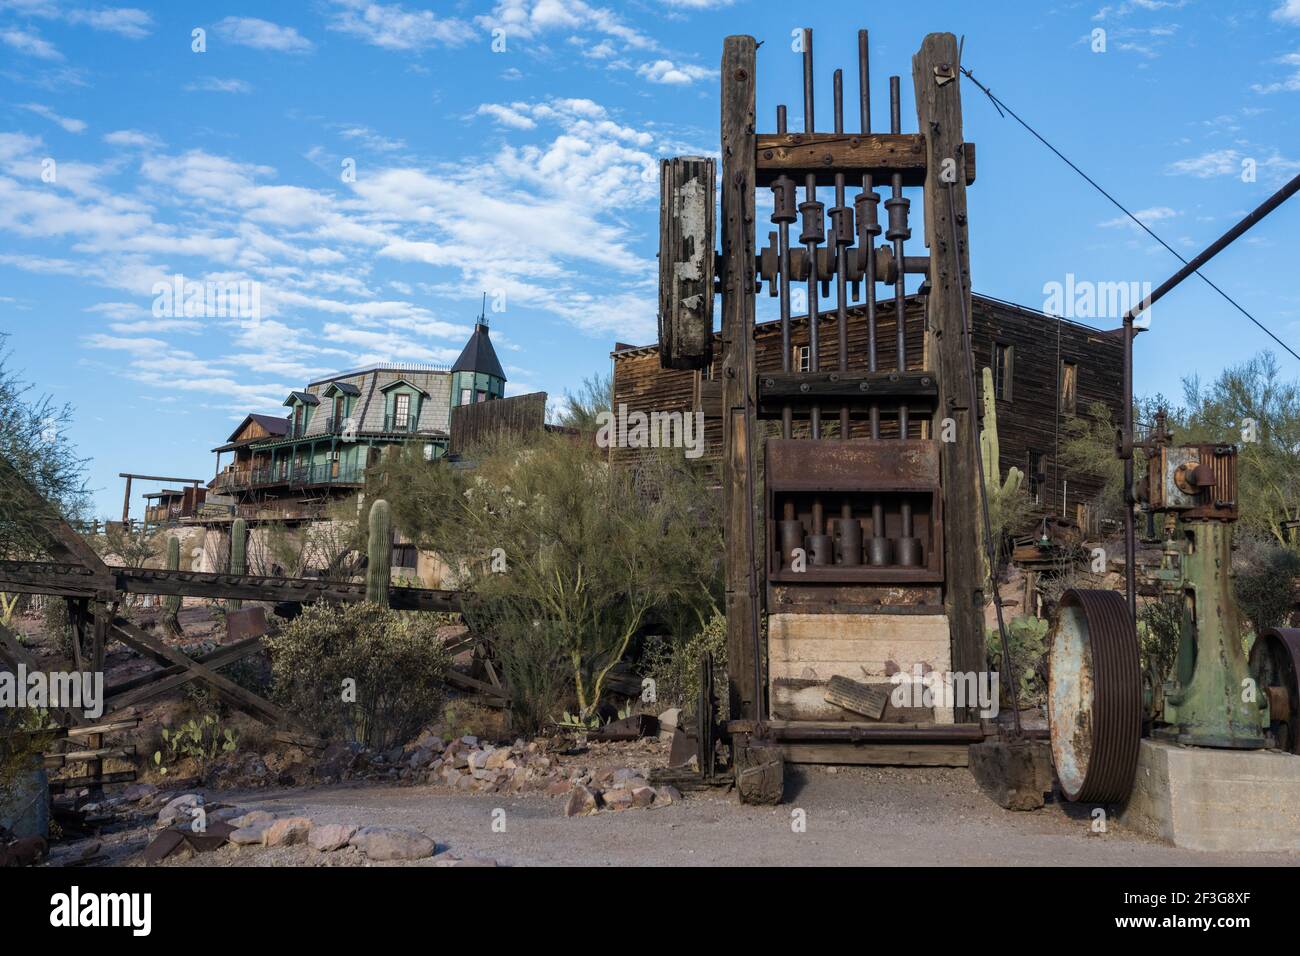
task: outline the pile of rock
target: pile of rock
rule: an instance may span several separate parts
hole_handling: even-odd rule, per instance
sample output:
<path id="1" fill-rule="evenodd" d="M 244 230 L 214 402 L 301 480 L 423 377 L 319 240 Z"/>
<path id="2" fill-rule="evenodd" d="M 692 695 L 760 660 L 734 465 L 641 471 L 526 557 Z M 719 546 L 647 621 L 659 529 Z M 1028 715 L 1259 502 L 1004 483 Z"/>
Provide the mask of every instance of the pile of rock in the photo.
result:
<path id="1" fill-rule="evenodd" d="M 590 781 L 577 783 L 569 790 L 564 809 L 565 815 L 570 817 L 595 814 L 603 810 L 614 811 L 667 806 L 682 800 L 682 793 L 672 786 L 652 787 L 645 778 L 632 769 L 624 768 L 598 774 L 597 781 L 602 785 L 593 787 Z"/>

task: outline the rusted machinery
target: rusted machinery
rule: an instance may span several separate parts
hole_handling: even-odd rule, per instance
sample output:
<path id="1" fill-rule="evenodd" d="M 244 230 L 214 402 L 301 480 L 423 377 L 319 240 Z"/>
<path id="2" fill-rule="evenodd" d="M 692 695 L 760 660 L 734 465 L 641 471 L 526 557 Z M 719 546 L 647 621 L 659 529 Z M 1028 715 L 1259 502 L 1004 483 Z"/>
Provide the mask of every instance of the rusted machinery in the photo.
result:
<path id="1" fill-rule="evenodd" d="M 889 78 L 889 133 L 873 132 L 867 31 L 858 34 L 858 132 L 846 132 L 842 71 L 832 74 L 833 132 L 817 131 L 812 32 L 801 35 L 803 63 L 802 133 L 788 130 L 786 106 L 775 107 L 775 133 L 756 132 L 756 41 L 750 36 L 727 37 L 722 61 L 721 250 L 713 264 L 713 163 L 690 157 L 663 161 L 660 348 L 665 367 L 704 369 L 712 359 L 713 288 L 703 284 L 716 272 L 722 307 L 725 520 L 730 721 L 712 721 L 708 694 L 702 695 L 701 768 L 712 765 L 712 738 L 726 738 L 738 768 L 764 762 L 756 753 L 779 750 L 789 759 L 830 760 L 835 746 L 861 755 L 875 743 L 947 744 L 954 751 L 984 736 L 977 718 L 964 708 L 883 722 L 844 712 L 827 715 L 823 693 L 831 677 L 889 686 L 889 667 L 985 671 L 978 508 L 977 426 L 970 388 L 965 187 L 974 178 L 974 146 L 962 141 L 958 41 L 950 34 L 931 34 L 912 60 L 919 133 L 902 133 L 901 78 Z M 755 296 L 764 285 L 780 307 L 781 373 L 755 375 L 754 355 Z M 909 255 L 913 202 L 904 192 L 921 187 L 927 255 Z M 772 228 L 765 248 L 755 250 L 755 193 L 770 191 Z M 792 342 L 797 296 L 806 299 L 806 356 L 796 356 Z M 908 315 L 907 275 L 919 276 L 924 316 Z M 849 327 L 849 298 L 865 304 L 865 328 Z M 905 631 L 909 658 L 895 661 L 890 641 Z M 892 286 L 892 300 L 877 301 L 877 285 Z"/>
<path id="2" fill-rule="evenodd" d="M 1277 628 L 1256 637 L 1248 659 L 1242 643 L 1242 627 L 1232 588 L 1232 527 L 1238 516 L 1237 448 L 1230 444 L 1175 445 L 1161 413 L 1146 441 L 1133 440 L 1133 348 L 1134 319 L 1300 189 L 1298 175 L 1125 314 L 1125 419 L 1116 450 L 1124 464 L 1126 501 L 1164 519 L 1167 532 L 1161 566 L 1152 576 L 1164 598 L 1182 603 L 1181 631 L 1175 660 L 1168 674 L 1142 675 L 1136 626 L 1137 566 L 1133 508 L 1125 513 L 1126 595 L 1111 591 L 1070 590 L 1063 597 L 1052 628 L 1048 701 L 1053 760 L 1063 793 L 1071 800 L 1098 803 L 1123 802 L 1133 788 L 1144 722 L 1152 737 L 1194 747 L 1253 750 L 1271 747 L 1300 754 L 1297 719 L 1300 708 L 1300 629 Z M 1136 459 L 1146 464 L 1143 480 L 1134 482 Z"/>

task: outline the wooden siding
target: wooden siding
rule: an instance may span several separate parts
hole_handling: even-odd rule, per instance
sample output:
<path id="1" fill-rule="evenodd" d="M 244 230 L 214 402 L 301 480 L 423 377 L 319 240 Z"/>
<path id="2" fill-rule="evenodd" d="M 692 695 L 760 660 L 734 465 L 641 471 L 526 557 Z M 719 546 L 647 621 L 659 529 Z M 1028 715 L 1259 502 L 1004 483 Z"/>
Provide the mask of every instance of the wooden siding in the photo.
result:
<path id="1" fill-rule="evenodd" d="M 451 411 L 451 427 L 450 454 L 460 455 L 472 448 L 501 434 L 528 435 L 540 433 L 544 426 L 547 395 L 543 391 L 501 399 L 491 400 L 453 407 Z"/>
<path id="2" fill-rule="evenodd" d="M 1083 415 L 1094 401 L 1105 402 L 1117 420 L 1121 413 L 1122 340 L 1118 334 L 1104 332 L 978 296 L 973 299 L 972 331 L 977 370 L 990 365 L 994 341 L 1013 345 L 1012 400 L 998 403 L 1001 472 L 1012 466 L 1027 470 L 1029 451 L 1039 451 L 1048 476 L 1039 493 L 1042 508 L 1059 513 L 1061 501 L 1053 492 L 1053 454 L 1056 446 L 1057 334 L 1060 330 L 1060 360 L 1077 365 L 1077 411 Z M 715 346 L 713 363 L 705 373 L 660 368 L 657 347 L 623 348 L 614 353 L 614 409 L 626 404 L 626 411 L 703 412 L 705 424 L 705 461 L 720 461 L 722 449 L 722 424 L 719 416 L 721 349 Z M 782 369 L 780 322 L 767 322 L 756 327 L 755 340 L 757 372 L 778 372 Z M 893 370 L 896 357 L 892 299 L 877 304 L 878 370 Z M 923 306 L 914 295 L 907 300 L 908 369 L 924 369 Z M 849 310 L 849 370 L 855 372 L 868 370 L 865 311 L 858 307 Z M 820 315 L 819 358 L 823 371 L 838 367 L 838 339 L 834 312 Z M 1068 482 L 1068 507 L 1073 518 L 1075 503 L 1086 502 L 1100 490 L 1100 482 L 1091 476 L 1061 473 L 1060 480 Z M 791 319 L 791 349 L 808 344 L 807 317 Z M 639 449 L 611 448 L 611 463 L 631 465 L 644 453 Z M 894 437 L 897 423 L 887 416 L 882 418 L 882 436 Z M 838 427 L 833 407 L 823 411 L 823 420 L 834 434 Z M 852 437 L 867 437 L 866 422 L 853 421 Z M 767 435 L 777 436 L 780 423 L 764 422 Z M 911 435 L 920 438 L 922 424 L 914 419 Z M 806 434 L 806 423 L 796 422 L 795 437 Z"/>

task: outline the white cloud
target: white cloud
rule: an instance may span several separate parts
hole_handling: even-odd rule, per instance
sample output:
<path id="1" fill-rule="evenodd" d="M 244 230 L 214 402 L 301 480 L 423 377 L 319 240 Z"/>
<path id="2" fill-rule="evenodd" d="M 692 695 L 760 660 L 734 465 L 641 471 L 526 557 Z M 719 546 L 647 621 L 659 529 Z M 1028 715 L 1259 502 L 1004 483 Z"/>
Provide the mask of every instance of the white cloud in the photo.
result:
<path id="1" fill-rule="evenodd" d="M 1280 21 L 1300 25 L 1300 0 L 1283 0 L 1280 6 L 1272 12 L 1272 18 Z"/>
<path id="2" fill-rule="evenodd" d="M 183 88 L 187 91 L 230 93 L 243 94 L 251 93 L 254 89 L 252 85 L 244 80 L 236 78 L 223 78 L 208 76 L 199 79 L 188 84 Z"/>
<path id="3" fill-rule="evenodd" d="M 42 59 L 53 60 L 62 60 L 63 56 L 53 45 L 41 38 L 38 34 L 14 27 L 0 29 L 0 41 L 21 53 Z"/>
<path id="4" fill-rule="evenodd" d="M 440 45 L 457 46 L 472 40 L 478 34 L 468 22 L 454 18 L 442 18 L 428 10 L 408 11 L 396 4 L 383 4 L 359 0 L 333 0 L 335 6 L 341 8 L 335 11 L 329 25 L 330 29 L 356 36 L 378 47 L 395 50 L 412 51 Z"/>
<path id="5" fill-rule="evenodd" d="M 340 130 L 340 135 L 346 138 L 360 142 L 368 149 L 379 152 L 393 152 L 402 150 L 406 148 L 406 143 L 400 139 L 391 139 L 383 136 L 363 126 L 346 126 Z"/>
<path id="6" fill-rule="evenodd" d="M 658 50 L 658 44 L 650 37 L 624 23 L 616 14 L 605 8 L 592 6 L 580 0 L 498 0 L 491 14 L 476 18 L 477 24 L 488 29 L 504 29 L 508 41 L 513 38 L 534 39 L 549 31 L 562 30 L 569 32 L 595 32 L 623 42 L 627 47 L 642 50 Z"/>
<path id="7" fill-rule="evenodd" d="M 104 142 L 114 146 L 144 149 L 157 149 L 162 147 L 163 143 L 157 136 L 137 130 L 118 130 L 106 134 L 103 138 Z"/>
<path id="8" fill-rule="evenodd" d="M 1272 179 L 1294 174 L 1300 167 L 1300 161 L 1286 159 L 1276 149 L 1247 152 L 1232 148 L 1206 152 L 1198 156 L 1176 161 L 1168 166 L 1166 172 L 1170 174 L 1187 175 L 1197 178 L 1209 178 L 1226 175 L 1241 176 L 1247 160 L 1253 160 L 1257 176 Z"/>
<path id="9" fill-rule="evenodd" d="M 313 44 L 294 28 L 283 26 L 257 18 L 231 16 L 220 21 L 213 27 L 218 36 L 232 43 L 257 49 L 293 53 L 305 53 L 313 49 Z"/>
<path id="10" fill-rule="evenodd" d="M 499 104 L 481 104 L 475 114 L 489 116 L 501 125 L 513 128 L 526 130 L 535 128 L 536 122 L 515 107 Z M 525 108 L 526 104 L 518 104 Z"/>
<path id="11" fill-rule="evenodd" d="M 1146 225 L 1175 217 L 1179 215 L 1178 211 L 1166 206 L 1159 206 L 1135 211 L 1132 215 Z M 1103 228 L 1127 227 L 1138 228 L 1128 216 L 1120 216 L 1115 218 L 1101 222 L 1099 226 Z"/>
<path id="12" fill-rule="evenodd" d="M 21 104 L 21 108 L 44 118 L 60 126 L 66 131 L 72 133 L 83 133 L 87 127 L 85 121 L 61 116 L 45 105 L 34 103 Z"/>
<path id="13" fill-rule="evenodd" d="M 75 9 L 66 11 L 63 16 L 67 23 L 85 25 L 97 30 L 114 33 L 130 39 L 140 39 L 149 35 L 152 22 L 150 14 L 142 10 L 133 8 L 107 8 L 109 9 L 87 10 Z"/>
<path id="14" fill-rule="evenodd" d="M 1282 80 L 1266 84 L 1253 84 L 1251 88 L 1254 92 L 1262 94 L 1270 94 L 1280 92 L 1291 92 L 1300 91 L 1300 52 L 1294 52 L 1283 56 L 1273 61 L 1295 69 L 1291 75 Z M 1300 4 L 1300 0 L 1295 1 Z"/>
<path id="15" fill-rule="evenodd" d="M 691 64 L 683 64 L 677 65 L 666 58 L 642 65 L 637 71 L 638 75 L 643 76 L 651 82 L 674 85 L 688 85 L 696 81 L 717 76 L 718 70 Z"/>

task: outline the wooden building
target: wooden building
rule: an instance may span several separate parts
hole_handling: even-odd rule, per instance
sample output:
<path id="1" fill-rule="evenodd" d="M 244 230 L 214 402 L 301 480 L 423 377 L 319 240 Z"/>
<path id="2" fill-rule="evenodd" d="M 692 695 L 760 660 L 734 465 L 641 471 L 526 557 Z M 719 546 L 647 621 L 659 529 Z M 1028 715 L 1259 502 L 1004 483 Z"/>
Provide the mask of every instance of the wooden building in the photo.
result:
<path id="1" fill-rule="evenodd" d="M 1119 330 L 1102 331 L 987 296 L 972 296 L 972 330 L 977 370 L 991 368 L 997 397 L 1001 472 L 1015 465 L 1026 474 L 1026 487 L 1044 513 L 1080 520 L 1080 508 L 1099 492 L 1102 483 L 1094 476 L 1067 472 L 1056 465 L 1062 422 L 1096 402 L 1106 403 L 1116 421 L 1121 415 L 1123 341 Z M 616 412 L 702 412 L 704 428 L 704 459 L 714 463 L 722 459 L 721 383 L 722 347 L 715 332 L 714 361 L 703 373 L 661 368 L 657 346 L 616 345 L 613 354 L 613 404 Z M 774 321 L 755 325 L 755 360 L 758 373 L 782 371 L 780 322 Z M 919 370 L 928 367 L 923 331 L 924 307 L 918 295 L 907 297 L 907 367 Z M 877 309 L 878 368 L 893 369 L 896 355 L 892 300 L 884 300 Z M 851 371 L 866 371 L 866 323 L 862 308 L 849 309 L 848 339 Z M 820 368 L 837 367 L 836 313 L 822 312 L 819 332 Z M 791 321 L 791 371 L 809 368 L 807 315 Z M 614 464 L 634 462 L 644 452 L 637 448 L 613 446 L 609 454 Z M 829 414 L 823 430 L 829 438 L 838 434 L 838 422 Z M 883 418 L 882 436 L 896 436 L 897 422 Z M 866 422 L 853 421 L 851 437 L 867 437 Z M 909 437 L 921 437 L 928 424 L 914 420 Z M 769 435 L 776 436 L 780 422 L 766 422 Z"/>

